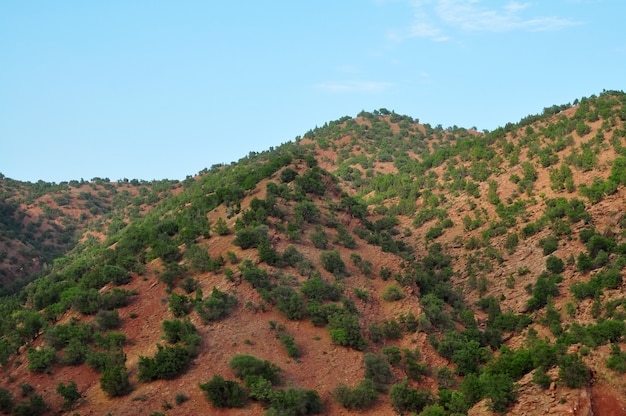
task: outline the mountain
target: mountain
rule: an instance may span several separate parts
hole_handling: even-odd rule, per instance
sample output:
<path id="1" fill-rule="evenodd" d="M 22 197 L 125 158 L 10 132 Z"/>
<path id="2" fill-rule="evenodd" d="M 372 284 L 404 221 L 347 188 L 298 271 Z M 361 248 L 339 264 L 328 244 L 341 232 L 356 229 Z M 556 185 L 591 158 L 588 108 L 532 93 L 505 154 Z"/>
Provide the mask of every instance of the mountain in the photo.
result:
<path id="1" fill-rule="evenodd" d="M 554 107 L 492 131 L 435 126 L 383 109 L 330 122 L 276 148 L 208 169 L 183 181 L 113 183 L 105 179 L 57 184 L 25 183 L 2 177 L 1 271 L 3 283 L 0 359 L 4 374 L 0 387 L 0 411 L 15 414 L 217 414 L 232 415 L 377 414 L 413 413 L 427 415 L 484 414 L 541 415 L 545 414 L 616 415 L 626 412 L 626 379 L 624 269 L 626 262 L 626 125 L 626 94 L 613 90 Z"/>

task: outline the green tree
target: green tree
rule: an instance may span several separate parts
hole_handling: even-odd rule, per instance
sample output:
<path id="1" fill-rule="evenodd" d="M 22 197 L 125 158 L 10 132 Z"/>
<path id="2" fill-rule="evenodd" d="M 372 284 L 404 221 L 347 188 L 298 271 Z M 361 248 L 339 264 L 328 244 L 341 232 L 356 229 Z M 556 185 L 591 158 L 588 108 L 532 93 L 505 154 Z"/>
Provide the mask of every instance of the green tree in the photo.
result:
<path id="1" fill-rule="evenodd" d="M 340 311 L 334 313 L 328 317 L 328 330 L 332 341 L 339 345 L 349 347 L 361 351 L 366 347 L 367 343 L 361 334 L 359 323 L 358 316 L 353 315 L 346 311 Z"/>
<path id="2" fill-rule="evenodd" d="M 591 375 L 590 371 L 583 361 L 581 356 L 577 354 L 566 354 L 559 359 L 559 377 L 569 388 L 578 388 L 584 386 L 589 382 Z"/>
<path id="3" fill-rule="evenodd" d="M 129 379 L 125 364 L 117 364 L 105 369 L 100 379 L 100 385 L 102 390 L 112 397 L 120 397 L 129 394 L 132 390 L 132 386 Z"/>
<path id="4" fill-rule="evenodd" d="M 377 401 L 378 393 L 375 383 L 370 379 L 365 378 L 356 387 L 352 388 L 342 383 L 341 383 L 333 390 L 333 398 L 344 407 L 349 410 L 364 410 L 370 408 Z"/>
<path id="5" fill-rule="evenodd" d="M 366 353 L 363 360 L 365 367 L 365 378 L 370 380 L 379 385 L 385 385 L 393 382 L 394 377 L 389 364 L 384 358 L 372 353 Z"/>
<path id="6" fill-rule="evenodd" d="M 83 396 L 78 390 L 75 380 L 71 380 L 66 386 L 63 382 L 59 382 L 56 388 L 56 393 L 62 396 L 64 400 L 63 408 L 67 410 L 72 408 L 78 399 L 79 399 Z"/>
<path id="7" fill-rule="evenodd" d="M 237 354 L 229 361 L 229 367 L 234 370 L 235 376 L 243 380 L 250 376 L 260 376 L 271 382 L 274 385 L 279 383 L 280 379 L 279 373 L 282 371 L 278 366 L 266 360 L 262 360 L 254 356 L 245 354 Z"/>
<path id="8" fill-rule="evenodd" d="M 214 232 L 221 236 L 227 235 L 230 234 L 230 229 L 225 221 L 221 216 L 216 222 L 213 227 Z"/>
<path id="9" fill-rule="evenodd" d="M 10 413 L 14 405 L 14 397 L 12 393 L 8 390 L 4 388 L 0 387 L 0 412 L 5 413 Z"/>
<path id="10" fill-rule="evenodd" d="M 183 372 L 188 366 L 191 360 L 190 352 L 182 346 L 177 344 L 172 346 L 164 346 L 157 344 L 158 349 L 153 358 L 139 356 L 138 369 L 138 378 L 142 381 L 149 381 L 157 379 L 170 379 L 174 378 Z"/>
<path id="11" fill-rule="evenodd" d="M 320 258 L 323 268 L 336 276 L 342 276 L 347 274 L 346 266 L 341 257 L 339 252 L 335 250 L 320 253 Z"/>
<path id="12" fill-rule="evenodd" d="M 238 382 L 231 380 L 225 380 L 221 375 L 215 375 L 211 381 L 198 385 L 204 391 L 207 398 L 216 408 L 240 408 L 244 406 L 248 396 L 246 391 Z"/>
<path id="13" fill-rule="evenodd" d="M 404 379 L 401 383 L 395 384 L 390 388 L 389 396 L 394 410 L 402 414 L 406 412 L 414 412 L 419 413 L 427 406 L 433 403 L 434 399 L 431 392 L 427 390 L 419 390 L 409 387 L 408 383 L 408 379 Z"/>
<path id="14" fill-rule="evenodd" d="M 489 398 L 491 402 L 490 407 L 493 411 L 501 413 L 505 412 L 509 405 L 515 401 L 516 397 L 514 386 L 512 379 L 505 374 L 491 374 L 487 373 L 481 375 L 480 380 L 482 387 L 481 389 L 485 397 Z"/>

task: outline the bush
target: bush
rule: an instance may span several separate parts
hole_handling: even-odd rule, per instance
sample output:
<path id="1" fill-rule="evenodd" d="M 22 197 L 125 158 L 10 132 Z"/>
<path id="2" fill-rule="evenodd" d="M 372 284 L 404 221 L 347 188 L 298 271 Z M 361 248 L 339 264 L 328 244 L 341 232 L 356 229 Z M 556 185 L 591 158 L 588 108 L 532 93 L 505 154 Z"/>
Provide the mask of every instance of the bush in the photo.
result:
<path id="1" fill-rule="evenodd" d="M 288 356 L 292 358 L 300 358 L 301 353 L 295 341 L 294 337 L 288 334 L 278 334 L 277 336 L 280 341 L 286 349 Z"/>
<path id="2" fill-rule="evenodd" d="M 237 354 L 229 361 L 229 367 L 234 370 L 236 377 L 243 380 L 250 376 L 259 376 L 264 378 L 269 381 L 274 385 L 278 384 L 280 380 L 279 372 L 282 371 L 281 368 L 266 360 L 262 360 L 251 355 L 243 354 Z"/>
<path id="3" fill-rule="evenodd" d="M 319 302 L 328 301 L 338 301 L 341 297 L 343 290 L 339 285 L 329 283 L 318 275 L 314 275 L 302 284 L 301 292 L 311 300 L 315 300 Z"/>
<path id="4" fill-rule="evenodd" d="M 286 168 L 280 172 L 280 179 L 282 183 L 288 183 L 294 180 L 298 175 L 298 173 L 294 170 L 290 168 Z"/>
<path id="5" fill-rule="evenodd" d="M 351 388 L 344 384 L 339 384 L 334 390 L 332 394 L 334 399 L 345 408 L 349 410 L 364 410 L 370 408 L 376 401 L 378 397 L 378 393 L 375 384 L 372 380 L 366 378 L 359 383 L 357 387 Z"/>
<path id="6" fill-rule="evenodd" d="M 291 388 L 284 390 L 277 390 L 272 394 L 271 403 L 265 415 L 295 415 L 293 416 L 319 414 L 323 411 L 323 404 L 317 391 L 298 388 Z"/>
<path id="7" fill-rule="evenodd" d="M 303 296 L 290 286 L 275 286 L 269 293 L 264 293 L 264 299 L 276 305 L 277 310 L 281 312 L 286 317 L 291 320 L 298 320 L 303 318 L 305 311 Z"/>
<path id="8" fill-rule="evenodd" d="M 388 346 L 382 348 L 382 353 L 388 362 L 393 366 L 398 366 L 402 360 L 402 356 L 400 348 L 395 346 Z"/>
<path id="9" fill-rule="evenodd" d="M 402 289 L 399 286 L 395 285 L 391 285 L 386 287 L 382 295 L 381 296 L 384 300 L 389 302 L 401 300 L 404 296 Z"/>
<path id="10" fill-rule="evenodd" d="M 204 323 L 208 323 L 221 320 L 230 314 L 231 311 L 237 303 L 237 299 L 233 296 L 231 296 L 224 292 L 219 291 L 216 287 L 213 287 L 212 293 L 208 299 L 202 302 L 196 303 L 196 310 L 203 320 Z"/>
<path id="11" fill-rule="evenodd" d="M 12 393 L 8 390 L 4 388 L 0 387 L 0 412 L 5 413 L 10 413 L 11 409 L 13 408 L 14 402 L 14 397 Z"/>
<path id="12" fill-rule="evenodd" d="M 546 305 L 549 298 L 558 296 L 559 292 L 557 284 L 562 281 L 562 276 L 558 275 L 549 275 L 546 273 L 542 273 L 538 278 L 532 290 L 533 297 L 527 301 L 527 309 L 530 311 L 537 310 Z"/>
<path id="13" fill-rule="evenodd" d="M 606 363 L 607 368 L 611 369 L 622 374 L 626 373 L 626 354 L 620 350 L 619 344 L 616 343 L 611 345 L 611 354 Z"/>
<path id="14" fill-rule="evenodd" d="M 367 343 L 361 334 L 358 317 L 345 311 L 340 312 L 337 312 L 328 317 L 328 328 L 331 339 L 334 343 L 361 351 L 365 348 Z"/>
<path id="15" fill-rule="evenodd" d="M 49 408 L 45 402 L 42 396 L 38 394 L 32 394 L 27 402 L 22 402 L 17 405 L 13 410 L 12 414 L 16 416 L 36 416 L 41 415 L 47 412 Z"/>
<path id="16" fill-rule="evenodd" d="M 304 200 L 299 203 L 293 208 L 293 212 L 297 222 L 300 223 L 304 222 L 313 223 L 318 221 L 320 216 L 320 211 L 316 204 L 309 200 Z"/>
<path id="17" fill-rule="evenodd" d="M 320 258 L 323 268 L 336 276 L 341 276 L 346 275 L 347 271 L 346 266 L 341 257 L 338 251 L 332 250 L 334 251 L 329 251 L 320 253 Z"/>
<path id="18" fill-rule="evenodd" d="M 29 363 L 27 368 L 31 371 L 39 373 L 46 373 L 50 371 L 52 365 L 56 360 L 56 351 L 52 348 L 44 348 L 46 347 L 38 349 L 30 348 L 27 355 Z"/>
<path id="19" fill-rule="evenodd" d="M 263 402 L 264 405 L 268 405 L 271 401 L 273 393 L 272 383 L 266 379 L 260 376 L 247 376 L 244 381 L 249 390 L 249 397 L 253 399 L 258 401 Z"/>
<path id="20" fill-rule="evenodd" d="M 321 249 L 326 249 L 328 245 L 328 237 L 326 233 L 322 227 L 316 224 L 314 231 L 310 233 L 310 239 L 314 246 L 315 247 Z"/>
<path id="21" fill-rule="evenodd" d="M 552 235 L 550 235 L 546 237 L 539 240 L 539 244 L 542 249 L 543 249 L 543 256 L 548 255 L 552 253 L 558 249 L 559 239 Z"/>
<path id="22" fill-rule="evenodd" d="M 196 328 L 189 319 L 181 320 L 175 319 L 173 320 L 163 320 L 162 325 L 163 331 L 165 332 L 164 339 L 168 342 L 172 344 L 179 342 L 188 343 L 190 336 L 196 334 Z"/>
<path id="23" fill-rule="evenodd" d="M 124 364 L 118 364 L 105 369 L 100 379 L 100 385 L 102 390 L 112 397 L 117 397 L 126 395 L 132 391 L 132 386 L 130 382 L 126 368 Z"/>
<path id="24" fill-rule="evenodd" d="M 158 350 L 153 358 L 145 357 L 140 355 L 138 365 L 138 379 L 142 381 L 149 381 L 157 379 L 170 379 L 174 378 L 183 372 L 188 366 L 191 360 L 190 352 L 180 345 L 168 346 L 157 345 Z"/>
<path id="25" fill-rule="evenodd" d="M 120 326 L 120 322 L 119 313 L 117 310 L 110 311 L 106 310 L 100 310 L 96 315 L 95 320 L 101 330 L 105 331 L 117 328 Z"/>
<path id="26" fill-rule="evenodd" d="M 56 392 L 64 398 L 63 408 L 67 410 L 72 408 L 76 401 L 82 397 L 82 394 L 79 392 L 75 381 L 71 380 L 66 386 L 63 382 L 59 382 L 56 388 Z"/>
<path id="27" fill-rule="evenodd" d="M 364 357 L 365 373 L 365 378 L 371 380 L 375 383 L 385 385 L 393 382 L 394 377 L 389 364 L 384 358 L 372 353 L 366 353 Z"/>
<path id="28" fill-rule="evenodd" d="M 578 388 L 587 385 L 591 377 L 591 373 L 583 361 L 581 356 L 577 354 L 566 354 L 559 359 L 559 377 L 569 388 Z"/>
<path id="29" fill-rule="evenodd" d="M 546 269 L 552 273 L 557 274 L 563 272 L 564 268 L 564 262 L 559 258 L 555 256 L 549 256 L 546 260 Z"/>
<path id="30" fill-rule="evenodd" d="M 182 317 L 187 315 L 192 311 L 193 305 L 189 297 L 183 294 L 178 294 L 175 292 L 171 292 L 169 303 L 169 307 L 175 317 Z"/>
<path id="31" fill-rule="evenodd" d="M 489 374 L 485 373 L 480 376 L 481 389 L 485 397 L 489 398 L 491 402 L 489 407 L 493 411 L 501 413 L 505 412 L 509 405 L 515 401 L 516 396 L 512 379 L 507 374 Z"/>
<path id="32" fill-rule="evenodd" d="M 214 375 L 213 379 L 206 383 L 200 384 L 199 387 L 204 391 L 207 398 L 216 408 L 240 408 L 244 406 L 247 399 L 247 392 L 238 382 L 230 380 L 225 380 L 221 375 Z"/>
<path id="33" fill-rule="evenodd" d="M 408 379 L 404 379 L 401 383 L 395 384 L 390 388 L 389 396 L 393 407 L 398 413 L 413 412 L 418 413 L 422 411 L 425 406 L 432 404 L 434 400 L 430 391 L 426 390 L 419 390 L 409 387 L 408 383 Z"/>

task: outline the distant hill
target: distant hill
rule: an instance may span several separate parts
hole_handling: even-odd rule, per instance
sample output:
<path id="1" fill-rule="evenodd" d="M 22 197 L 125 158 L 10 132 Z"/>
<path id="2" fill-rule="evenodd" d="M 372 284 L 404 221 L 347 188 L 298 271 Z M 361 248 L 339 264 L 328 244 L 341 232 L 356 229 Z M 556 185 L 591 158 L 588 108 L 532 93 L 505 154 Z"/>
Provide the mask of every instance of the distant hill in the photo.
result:
<path id="1" fill-rule="evenodd" d="M 626 379 L 624 269 L 626 262 L 626 93 L 606 90 L 599 95 L 552 107 L 492 131 L 436 126 L 384 109 L 335 120 L 274 149 L 249 155 L 230 165 L 212 167 L 184 181 L 112 183 L 105 179 L 58 184 L 21 182 L 1 177 L 0 271 L 3 283 L 0 359 L 5 376 L 0 384 L 0 411 L 15 414 L 208 414 L 241 415 L 372 414 L 471 415 L 624 414 Z"/>

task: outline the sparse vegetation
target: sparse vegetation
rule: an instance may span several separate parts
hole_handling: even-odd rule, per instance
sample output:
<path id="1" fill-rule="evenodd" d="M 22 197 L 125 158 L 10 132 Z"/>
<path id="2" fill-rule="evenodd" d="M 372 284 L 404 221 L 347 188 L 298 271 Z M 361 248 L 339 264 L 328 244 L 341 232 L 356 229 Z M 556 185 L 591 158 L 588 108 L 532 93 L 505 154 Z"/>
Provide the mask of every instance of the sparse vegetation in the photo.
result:
<path id="1" fill-rule="evenodd" d="M 266 415 L 321 413 L 323 404 L 363 413 L 392 405 L 396 412 L 429 415 L 465 414 L 472 405 L 485 398 L 490 409 L 501 414 L 529 390 L 514 384 L 531 372 L 533 383 L 548 389 L 552 383 L 582 389 L 591 381 L 590 367 L 605 363 L 610 377 L 623 378 L 626 304 L 621 293 L 626 256 L 626 217 L 619 206 L 626 184 L 626 97 L 610 90 L 569 105 L 552 107 L 490 132 L 429 125 L 384 109 L 330 122 L 270 151 L 250 154 L 237 163 L 215 166 L 181 182 L 124 180 L 116 184 L 102 178 L 59 184 L 23 183 L 0 176 L 0 363 L 9 376 L 0 389 L 0 412 L 19 414 L 35 414 L 69 411 L 78 405 L 92 412 L 90 398 L 84 401 L 76 383 L 55 376 L 76 373 L 84 363 L 96 372 L 113 407 L 138 384 L 159 380 L 172 392 L 169 380 L 184 377 L 195 356 L 211 352 L 216 369 L 200 387 L 213 407 L 262 406 Z M 342 347 L 352 349 L 347 356 L 363 358 L 364 379 L 338 378 L 333 385 L 333 404 L 313 390 L 298 387 L 298 382 L 319 375 L 311 360 L 327 360 L 336 368 L 344 368 Z M 156 401 L 156 415 L 184 405 L 188 397 L 181 392 Z M 247 353 L 228 357 L 211 351 L 256 351 L 266 357 L 268 346 L 277 350 L 272 359 L 286 368 Z M 147 329 L 161 324 L 161 344 L 144 345 Z M 154 355 L 129 357 L 134 366 L 127 369 L 127 354 L 135 354 L 137 344 Z M 251 326 L 258 318 L 270 323 L 270 331 Z M 21 377 L 38 377 L 37 391 Z M 305 326 L 311 333 L 305 339 L 298 331 Z M 311 370 L 295 374 L 293 365 Z M 438 384 L 437 395 L 424 388 Z"/>

